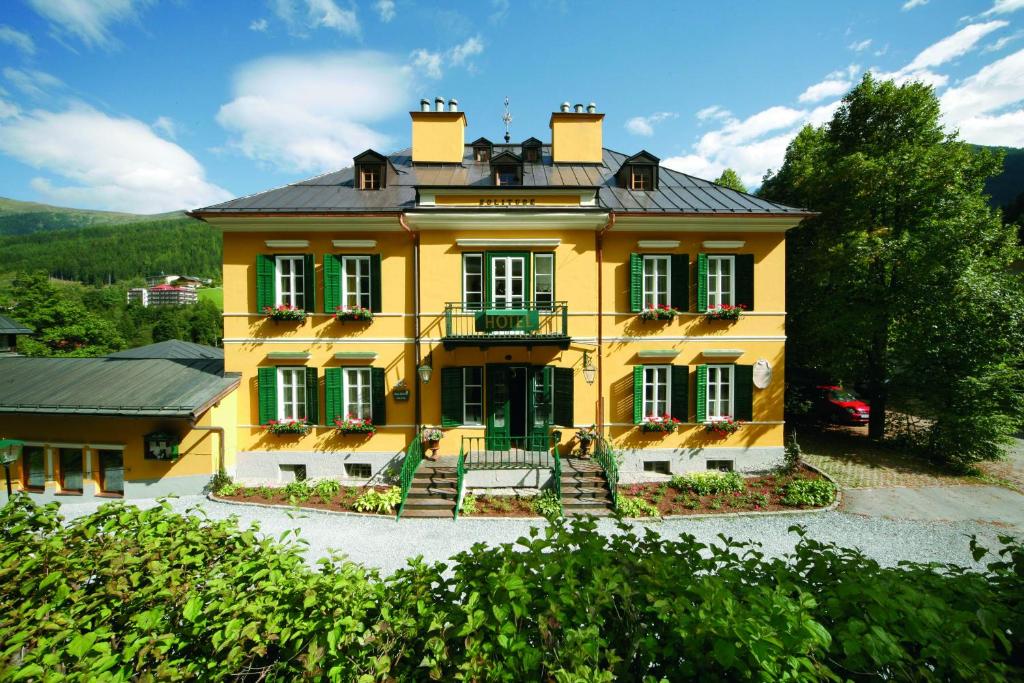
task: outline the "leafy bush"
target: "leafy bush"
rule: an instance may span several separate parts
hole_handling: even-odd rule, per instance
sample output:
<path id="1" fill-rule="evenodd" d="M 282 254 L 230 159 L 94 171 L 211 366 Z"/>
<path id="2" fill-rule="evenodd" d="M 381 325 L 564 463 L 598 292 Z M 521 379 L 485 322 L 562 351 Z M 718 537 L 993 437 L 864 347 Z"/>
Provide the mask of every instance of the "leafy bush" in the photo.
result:
<path id="1" fill-rule="evenodd" d="M 283 492 L 286 498 L 292 503 L 301 502 L 308 500 L 312 493 L 311 489 L 308 482 L 304 480 L 290 482 L 284 487 Z"/>
<path id="2" fill-rule="evenodd" d="M 240 486 L 229 481 L 229 482 L 223 484 L 215 490 L 215 494 L 219 496 L 232 496 L 237 494 L 240 489 Z"/>
<path id="3" fill-rule="evenodd" d="M 469 516 L 476 513 L 476 505 L 477 501 L 475 496 L 472 494 L 465 494 L 463 497 L 460 509 L 460 514 Z"/>
<path id="4" fill-rule="evenodd" d="M 210 481 L 205 488 L 206 491 L 211 491 L 215 493 L 221 490 L 224 486 L 234 484 L 233 480 L 225 471 L 221 471 L 212 476 Z M 232 494 L 224 494 L 228 496 Z"/>
<path id="5" fill-rule="evenodd" d="M 825 506 L 831 504 L 835 497 L 835 486 L 829 481 L 825 479 L 809 479 L 797 478 L 785 485 L 781 503 L 788 506 Z"/>
<path id="6" fill-rule="evenodd" d="M 374 488 L 369 488 L 357 499 L 353 505 L 354 509 L 361 512 L 374 512 L 380 514 L 385 514 L 393 512 L 395 508 L 401 501 L 401 489 L 397 487 L 391 487 L 382 492 Z"/>
<path id="7" fill-rule="evenodd" d="M 322 479 L 314 485 L 312 491 L 322 502 L 326 503 L 331 501 L 337 496 L 341 489 L 341 485 L 338 481 L 331 479 Z"/>
<path id="8" fill-rule="evenodd" d="M 735 472 L 729 472 L 707 471 L 673 476 L 669 485 L 681 491 L 690 491 L 699 495 L 712 495 L 737 492 L 742 492 L 745 488 L 742 476 Z"/>
<path id="9" fill-rule="evenodd" d="M 532 499 L 531 504 L 532 510 L 537 514 L 549 519 L 561 516 L 562 512 L 561 501 L 554 491 L 547 490 Z"/>
<path id="10" fill-rule="evenodd" d="M 309 567 L 302 542 L 237 529 L 237 520 L 175 514 L 167 504 L 144 510 L 113 503 L 79 519 L 62 520 L 56 504 L 41 508 L 19 495 L 0 514 L 0 680 L 30 680 L 376 681 L 463 680 L 496 681 L 782 680 L 1001 681 L 1024 679 L 1024 543 L 1012 537 L 982 572 L 910 563 L 886 569 L 861 554 L 801 536 L 791 556 L 766 560 L 755 545 L 727 540 L 708 547 L 689 535 L 667 540 L 649 529 L 638 535 L 624 522 L 612 536 L 598 533 L 596 520 L 555 521 L 512 544 L 476 545 L 441 564 L 416 559 L 387 578 L 334 555 Z M 986 554 L 972 545 L 977 560 Z"/>
<path id="11" fill-rule="evenodd" d="M 646 500 L 640 497 L 634 497 L 619 495 L 618 500 L 618 511 L 624 517 L 655 517 L 659 516 L 659 512 L 657 508 Z"/>

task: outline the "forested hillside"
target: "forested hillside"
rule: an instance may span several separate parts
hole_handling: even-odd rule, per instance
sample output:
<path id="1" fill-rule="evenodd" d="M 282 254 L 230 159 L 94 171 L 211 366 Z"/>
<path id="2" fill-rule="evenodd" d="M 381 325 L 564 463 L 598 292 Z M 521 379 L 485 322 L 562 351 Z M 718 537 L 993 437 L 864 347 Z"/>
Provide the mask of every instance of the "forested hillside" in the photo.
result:
<path id="1" fill-rule="evenodd" d="M 184 213 L 180 211 L 161 214 L 146 215 L 68 208 L 4 198 L 0 197 L 0 235 L 27 234 L 40 231 L 153 220 L 164 220 L 172 218 L 184 218 Z"/>
<path id="2" fill-rule="evenodd" d="M 1014 202 L 1020 195 L 1024 194 L 1024 148 L 1002 147 L 988 148 L 1002 150 L 1005 154 L 1002 172 L 988 180 L 985 184 L 985 190 L 991 197 L 991 205 L 998 207 L 1004 207 Z"/>

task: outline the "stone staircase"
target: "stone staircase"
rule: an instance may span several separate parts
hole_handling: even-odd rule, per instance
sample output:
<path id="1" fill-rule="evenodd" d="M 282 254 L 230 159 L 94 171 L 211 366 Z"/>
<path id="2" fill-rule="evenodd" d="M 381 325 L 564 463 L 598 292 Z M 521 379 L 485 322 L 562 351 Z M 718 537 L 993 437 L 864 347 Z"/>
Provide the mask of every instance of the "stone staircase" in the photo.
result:
<path id="1" fill-rule="evenodd" d="M 401 518 L 415 517 L 454 518 L 458 482 L 456 467 L 444 466 L 424 460 L 414 474 Z"/>
<path id="2" fill-rule="evenodd" d="M 600 466 L 592 461 L 573 458 L 564 458 L 562 462 L 561 491 L 563 511 L 566 516 L 582 515 L 607 516 L 612 514 L 613 508 L 611 493 L 604 472 Z"/>

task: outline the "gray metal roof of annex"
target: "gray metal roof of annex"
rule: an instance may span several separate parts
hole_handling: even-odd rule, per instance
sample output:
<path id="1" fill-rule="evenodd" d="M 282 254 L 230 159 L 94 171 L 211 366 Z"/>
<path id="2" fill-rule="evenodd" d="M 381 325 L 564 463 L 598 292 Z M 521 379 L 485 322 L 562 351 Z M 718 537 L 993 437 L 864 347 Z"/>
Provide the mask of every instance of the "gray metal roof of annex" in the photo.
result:
<path id="1" fill-rule="evenodd" d="M 412 164 L 410 148 L 389 155 L 386 186 L 381 190 L 367 191 L 355 189 L 353 168 L 349 167 L 288 185 L 195 210 L 196 215 L 236 214 L 308 213 L 313 214 L 388 212 L 427 210 L 416 206 L 417 187 L 495 188 L 488 163 L 473 161 L 472 145 L 466 145 L 462 164 Z M 653 191 L 632 191 L 618 186 L 616 176 L 628 155 L 604 148 L 602 164 L 552 164 L 549 144 L 542 148 L 541 162 L 523 162 L 522 184 L 510 189 L 533 188 L 594 188 L 598 189 L 599 209 L 628 213 L 647 213 L 742 215 L 746 214 L 792 216 L 810 215 L 809 211 L 772 202 L 664 167 L 659 167 L 659 188 Z M 494 144 L 494 155 L 506 150 L 521 154 L 520 145 Z"/>
<path id="2" fill-rule="evenodd" d="M 30 334 L 34 331 L 27 326 L 17 322 L 5 316 L 0 315 L 0 334 L 13 334 L 17 335 L 26 334 Z"/>
<path id="3" fill-rule="evenodd" d="M 108 354 L 107 358 L 134 359 L 191 359 L 195 360 L 204 359 L 224 359 L 224 353 L 223 349 L 208 346 L 175 339 L 172 339 L 114 353 Z"/>

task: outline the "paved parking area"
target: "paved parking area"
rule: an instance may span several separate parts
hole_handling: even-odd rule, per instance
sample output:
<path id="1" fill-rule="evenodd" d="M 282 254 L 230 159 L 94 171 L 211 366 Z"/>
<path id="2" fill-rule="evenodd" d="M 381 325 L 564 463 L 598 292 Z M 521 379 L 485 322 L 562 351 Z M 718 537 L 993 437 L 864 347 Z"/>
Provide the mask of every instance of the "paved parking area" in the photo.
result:
<path id="1" fill-rule="evenodd" d="M 1012 531 L 1024 532 L 1024 495 L 1006 488 L 993 486 L 964 486 L 862 489 L 845 491 L 842 510 L 849 513 L 880 518 L 938 521 L 977 522 Z"/>

